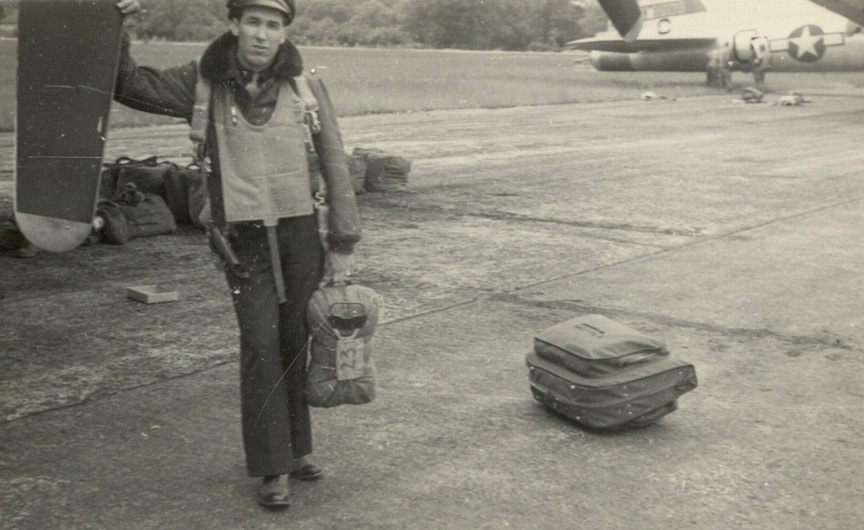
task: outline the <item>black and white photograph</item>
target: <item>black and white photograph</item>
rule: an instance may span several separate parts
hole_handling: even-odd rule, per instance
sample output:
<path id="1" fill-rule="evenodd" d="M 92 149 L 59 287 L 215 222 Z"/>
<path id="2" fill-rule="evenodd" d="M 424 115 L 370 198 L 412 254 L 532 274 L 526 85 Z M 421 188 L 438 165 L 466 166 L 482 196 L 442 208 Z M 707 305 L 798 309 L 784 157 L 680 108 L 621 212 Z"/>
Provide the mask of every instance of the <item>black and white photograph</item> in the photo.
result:
<path id="1" fill-rule="evenodd" d="M 864 522 L 864 0 L 0 0 L 0 529 L 451 530 L 857 530 Z"/>

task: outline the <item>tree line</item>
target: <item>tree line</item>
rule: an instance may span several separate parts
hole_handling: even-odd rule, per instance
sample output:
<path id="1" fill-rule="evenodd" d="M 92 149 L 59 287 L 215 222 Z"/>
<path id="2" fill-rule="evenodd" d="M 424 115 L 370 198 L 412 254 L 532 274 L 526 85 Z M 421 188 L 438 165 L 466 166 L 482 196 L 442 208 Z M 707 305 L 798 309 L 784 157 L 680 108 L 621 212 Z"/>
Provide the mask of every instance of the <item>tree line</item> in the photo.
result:
<path id="1" fill-rule="evenodd" d="M 594 1 L 578 2 L 570 0 L 351 0 L 297 0 L 297 18 L 288 30 L 294 43 L 306 45 L 339 46 L 523 50 L 559 50 L 567 41 L 592 35 L 606 28 L 606 17 Z M 141 0 L 146 13 L 131 30 L 139 38 L 178 41 L 206 41 L 225 31 L 226 17 L 225 0 Z"/>

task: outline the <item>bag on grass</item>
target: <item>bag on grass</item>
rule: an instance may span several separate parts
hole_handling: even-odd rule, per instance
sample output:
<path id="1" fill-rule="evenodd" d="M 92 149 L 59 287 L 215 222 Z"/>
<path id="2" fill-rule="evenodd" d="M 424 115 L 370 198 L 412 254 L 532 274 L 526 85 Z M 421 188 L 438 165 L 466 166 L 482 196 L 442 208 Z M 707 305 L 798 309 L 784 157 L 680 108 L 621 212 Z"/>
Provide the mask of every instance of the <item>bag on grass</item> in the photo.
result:
<path id="1" fill-rule="evenodd" d="M 209 199 L 200 167 L 194 163 L 183 168 L 172 162 L 166 161 L 159 162 L 156 156 L 140 160 L 134 160 L 128 157 L 119 157 L 115 163 L 105 165 L 106 169 L 101 174 L 100 196 L 106 200 L 115 200 L 126 188 L 126 184 L 134 184 L 137 190 L 146 195 L 155 195 L 163 199 L 173 216 L 176 224 L 185 225 L 191 224 L 203 228 L 202 213 L 206 210 L 209 214 Z"/>
<path id="2" fill-rule="evenodd" d="M 381 297 L 370 288 L 351 284 L 326 286 L 317 290 L 309 301 L 307 319 L 311 335 L 311 358 L 306 382 L 305 394 L 308 405 L 315 407 L 331 407 L 346 404 L 366 404 L 375 398 L 376 372 L 371 350 L 371 340 L 376 330 L 381 304 Z"/>
<path id="3" fill-rule="evenodd" d="M 405 157 L 390 155 L 382 150 L 375 148 L 364 148 L 356 147 L 352 153 L 352 157 L 357 156 L 362 157 L 366 165 L 363 188 L 369 192 L 403 191 L 407 188 L 408 178 L 412 165 L 411 161 Z"/>
<path id="4" fill-rule="evenodd" d="M 173 233 L 177 231 L 177 227 L 173 214 L 163 199 L 156 195 L 139 192 L 134 183 L 127 183 L 123 191 L 116 197 L 116 201 L 126 220 L 129 232 L 129 238 L 145 237 Z"/>
<path id="5" fill-rule="evenodd" d="M 124 156 L 117 159 L 114 163 L 106 164 L 101 176 L 100 195 L 103 199 L 111 199 L 123 191 L 127 183 L 133 183 L 140 192 L 161 196 L 164 200 L 167 196 L 166 183 L 168 173 L 177 170 L 177 166 L 171 162 L 159 162 L 155 155 L 144 159 L 136 160 Z"/>
<path id="6" fill-rule="evenodd" d="M 105 200 L 100 200 L 97 207 L 96 215 L 102 219 L 103 225 L 99 233 L 101 242 L 109 244 L 121 245 L 127 243 L 130 238 L 129 226 L 121 208 L 116 202 Z"/>

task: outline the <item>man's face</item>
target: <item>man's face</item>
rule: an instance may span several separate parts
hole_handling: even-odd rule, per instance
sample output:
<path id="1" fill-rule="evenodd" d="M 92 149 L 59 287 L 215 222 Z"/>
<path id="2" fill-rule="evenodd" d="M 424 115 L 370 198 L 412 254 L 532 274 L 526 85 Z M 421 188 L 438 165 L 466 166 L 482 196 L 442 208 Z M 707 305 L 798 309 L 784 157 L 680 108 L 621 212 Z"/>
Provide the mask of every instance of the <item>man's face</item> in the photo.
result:
<path id="1" fill-rule="evenodd" d="M 238 56 L 241 63 L 244 67 L 254 71 L 264 70 L 273 61 L 280 45 L 286 41 L 284 18 L 282 13 L 270 8 L 258 6 L 251 6 L 243 10 L 241 18 L 232 20 L 231 32 L 238 38 Z"/>

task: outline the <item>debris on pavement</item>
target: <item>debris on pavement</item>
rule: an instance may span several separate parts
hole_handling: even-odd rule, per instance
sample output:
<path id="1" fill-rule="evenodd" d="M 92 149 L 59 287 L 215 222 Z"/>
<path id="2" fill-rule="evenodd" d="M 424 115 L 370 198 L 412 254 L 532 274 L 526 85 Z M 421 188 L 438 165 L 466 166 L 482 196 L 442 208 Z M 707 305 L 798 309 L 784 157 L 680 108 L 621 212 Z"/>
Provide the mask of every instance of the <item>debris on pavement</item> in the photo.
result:
<path id="1" fill-rule="evenodd" d="M 800 92 L 796 91 L 792 91 L 782 96 L 778 99 L 777 104 L 779 106 L 800 106 L 806 103 L 810 103 L 812 100 L 803 96 Z"/>
<path id="2" fill-rule="evenodd" d="M 664 95 L 659 95 L 652 91 L 647 91 L 642 94 L 641 99 L 646 101 L 651 100 L 666 100 L 675 101 L 675 98 L 668 98 Z"/>
<path id="3" fill-rule="evenodd" d="M 757 103 L 762 103 L 765 93 L 761 90 L 754 87 L 745 87 L 741 92 L 739 98 L 733 101 L 742 102 L 750 104 Z"/>
<path id="4" fill-rule="evenodd" d="M 127 297 L 133 300 L 147 304 L 152 304 L 177 301 L 179 300 L 179 292 L 165 289 L 157 285 L 142 285 L 140 286 L 131 286 L 126 288 Z"/>

